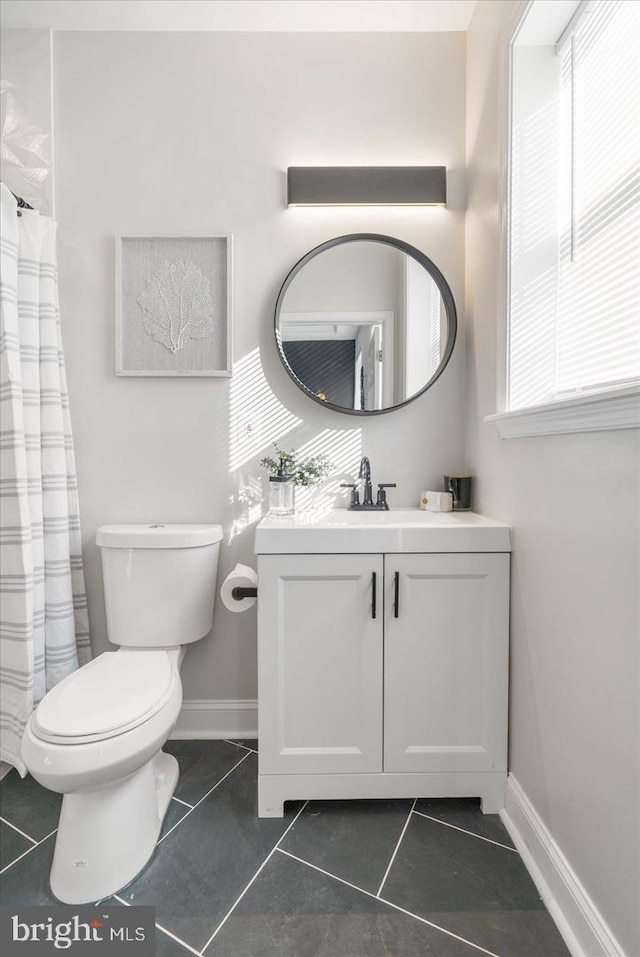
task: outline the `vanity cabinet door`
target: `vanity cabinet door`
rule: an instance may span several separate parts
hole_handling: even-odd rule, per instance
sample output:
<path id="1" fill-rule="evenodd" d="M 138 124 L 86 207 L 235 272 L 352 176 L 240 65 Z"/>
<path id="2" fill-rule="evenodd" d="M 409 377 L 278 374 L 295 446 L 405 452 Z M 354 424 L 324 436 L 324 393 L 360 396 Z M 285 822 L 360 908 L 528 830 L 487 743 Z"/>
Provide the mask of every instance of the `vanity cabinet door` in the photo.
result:
<path id="1" fill-rule="evenodd" d="M 385 668 L 384 691 L 385 723 L 384 771 L 445 772 L 506 771 L 509 555 L 505 554 L 475 554 L 385 555 Z"/>
<path id="2" fill-rule="evenodd" d="M 382 555 L 268 555 L 258 557 L 259 597 L 258 607 L 259 663 L 259 757 L 261 774 L 360 772 L 380 772 L 382 768 L 383 563 Z"/>

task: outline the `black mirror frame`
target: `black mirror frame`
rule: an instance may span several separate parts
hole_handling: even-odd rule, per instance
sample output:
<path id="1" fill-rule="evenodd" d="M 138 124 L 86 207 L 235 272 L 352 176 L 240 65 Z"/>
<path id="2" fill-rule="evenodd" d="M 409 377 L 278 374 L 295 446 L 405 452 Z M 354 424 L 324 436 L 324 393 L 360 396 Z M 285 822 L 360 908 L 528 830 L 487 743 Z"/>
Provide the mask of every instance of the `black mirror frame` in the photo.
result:
<path id="1" fill-rule="evenodd" d="M 406 406 L 418 398 L 436 382 L 446 367 L 451 357 L 457 336 L 457 316 L 455 304 L 450 287 L 437 266 L 423 253 L 411 245 L 401 240 L 381 234 L 369 233 L 358 233 L 344 235 L 327 241 L 311 249 L 295 264 L 286 277 L 277 296 L 274 313 L 274 332 L 278 354 L 283 365 L 289 376 L 302 392 L 321 406 L 343 414 L 359 416 L 367 416 L 384 414 Z M 389 245 L 412 257 L 428 272 L 436 284 L 444 302 L 447 319 L 447 340 L 440 364 L 433 375 L 421 390 L 402 402 L 382 409 L 370 410 L 348 409 L 320 399 L 301 382 L 291 368 L 284 353 L 279 325 L 279 320 L 282 303 L 288 287 L 306 263 L 319 254 L 334 247 L 357 241 L 368 241 Z"/>

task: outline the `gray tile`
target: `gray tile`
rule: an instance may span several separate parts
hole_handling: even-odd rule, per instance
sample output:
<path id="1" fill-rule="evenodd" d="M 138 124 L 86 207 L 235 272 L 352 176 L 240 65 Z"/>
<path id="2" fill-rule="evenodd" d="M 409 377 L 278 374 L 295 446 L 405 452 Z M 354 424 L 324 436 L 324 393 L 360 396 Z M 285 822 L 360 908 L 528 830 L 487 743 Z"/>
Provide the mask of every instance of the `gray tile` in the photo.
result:
<path id="1" fill-rule="evenodd" d="M 0 876 L 0 899 L 7 904 L 39 905 L 59 903 L 50 891 L 49 878 L 55 844 L 56 834 L 53 834 L 41 844 L 35 847 L 27 842 L 33 849 L 25 857 L 14 864 Z M 172 799 L 164 822 L 162 833 L 183 819 L 190 809 Z M 110 906 L 118 906 L 119 902 L 110 897 L 106 903 Z M 2 834 L 4 838 L 4 830 L 11 832 L 11 828 L 3 828 Z"/>
<path id="2" fill-rule="evenodd" d="M 161 830 L 159 839 L 162 839 L 169 831 L 183 820 L 189 812 L 190 808 L 176 800 L 172 799 L 166 813 Z"/>
<path id="3" fill-rule="evenodd" d="M 62 795 L 42 787 L 28 774 L 23 780 L 14 768 L 0 782 L 0 815 L 36 841 L 40 841 L 54 830 L 58 825 Z"/>
<path id="4" fill-rule="evenodd" d="M 422 799 L 416 806 L 430 817 L 456 826 L 452 828 L 414 814 L 383 890 L 384 897 L 504 957 L 566 957 L 567 952 L 516 852 L 465 834 L 465 830 L 504 844 L 511 844 L 496 817 L 482 815 L 476 803 L 464 800 L 442 801 Z M 267 856 L 300 806 L 289 807 L 286 820 L 256 819 L 256 754 L 250 754 L 194 811 L 172 799 L 161 833 L 179 825 L 162 841 L 145 870 L 118 895 L 132 903 L 153 904 L 158 922 L 186 944 L 157 929 L 159 957 L 186 957 L 189 945 L 201 949 Z M 471 946 L 276 851 L 206 952 L 208 957 L 413 957 L 471 957 Z M 410 802 L 313 802 L 282 843 L 293 853 L 350 882 L 375 890 L 400 834 Z M 3 827 L 3 862 L 13 860 L 0 878 L 0 901 L 4 904 L 56 904 L 48 884 L 61 796 L 42 788 L 31 778 L 21 780 L 14 770 L 0 784 L 0 803 L 6 818 L 32 837 L 51 836 L 17 860 L 13 853 L 31 845 L 12 828 Z M 243 756 L 241 748 L 227 742 L 169 742 L 182 765 L 186 800 L 194 804 Z M 113 898 L 102 906 L 118 905 Z M 251 748 L 256 741 L 242 741 Z"/>
<path id="5" fill-rule="evenodd" d="M 26 851 L 34 847 L 33 843 L 4 822 L 0 821 L 0 870 L 1 870 L 19 857 Z"/>
<path id="6" fill-rule="evenodd" d="M 230 739 L 236 744 L 252 750 L 258 752 L 258 739 L 246 739 Z"/>
<path id="7" fill-rule="evenodd" d="M 205 957 L 391 957 L 477 957 L 477 950 L 367 895 L 276 851 L 206 950 Z"/>
<path id="8" fill-rule="evenodd" d="M 417 801 L 415 810 L 447 823 L 510 847 L 514 847 L 513 843 L 499 816 L 495 814 L 483 814 L 480 808 L 480 800 L 472 798 L 452 799 L 432 799 L 424 798 Z"/>
<path id="9" fill-rule="evenodd" d="M 161 928 L 156 927 L 156 940 L 155 957 L 187 957 L 194 953 L 167 934 L 163 932 Z"/>
<path id="10" fill-rule="evenodd" d="M 341 801 L 311 801 L 282 843 L 282 847 L 293 854 L 372 893 L 376 893 L 385 873 L 412 806 L 412 800 L 375 800 Z"/>
<path id="11" fill-rule="evenodd" d="M 4 905 L 42 906 L 47 905 L 56 905 L 60 902 L 52 895 L 49 884 L 49 877 L 55 844 L 55 835 L 51 835 L 44 841 L 6 870 L 0 877 L 0 902 Z"/>
<path id="12" fill-rule="evenodd" d="M 495 953 L 512 957 L 567 957 L 568 952 L 518 854 L 417 815 L 413 814 L 382 892 L 383 897 Z"/>
<path id="13" fill-rule="evenodd" d="M 0 877 L 0 903 L 10 905 L 57 905 L 61 902 L 52 894 L 49 881 L 54 852 L 56 835 L 53 834 L 5 871 Z M 101 902 L 104 907 L 123 906 L 116 898 L 110 897 Z M 124 895 L 125 891 L 117 892 Z"/>
<path id="14" fill-rule="evenodd" d="M 169 740 L 162 749 L 176 756 L 181 770 L 174 796 L 194 805 L 246 754 L 243 750 L 223 740 Z"/>
<path id="15" fill-rule="evenodd" d="M 284 819 L 258 819 L 257 814 L 257 756 L 252 754 L 190 813 L 174 832 L 159 844 L 153 859 L 146 869 L 121 895 L 129 903 L 155 905 L 157 922 L 197 950 L 202 947 L 289 825 L 300 804 L 289 804 Z"/>

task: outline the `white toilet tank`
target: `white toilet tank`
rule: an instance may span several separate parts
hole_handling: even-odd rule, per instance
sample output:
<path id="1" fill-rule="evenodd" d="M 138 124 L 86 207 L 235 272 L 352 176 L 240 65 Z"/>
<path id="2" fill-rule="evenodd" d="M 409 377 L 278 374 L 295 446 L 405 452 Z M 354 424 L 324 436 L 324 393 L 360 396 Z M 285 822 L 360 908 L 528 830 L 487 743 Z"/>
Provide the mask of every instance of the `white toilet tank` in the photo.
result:
<path id="1" fill-rule="evenodd" d="M 212 625 L 220 542 L 224 534 L 221 525 L 106 525 L 97 530 L 96 541 L 101 551 L 108 634 L 109 640 L 114 644 L 131 647 L 169 647 L 187 644 L 199 640 L 210 631 Z"/>

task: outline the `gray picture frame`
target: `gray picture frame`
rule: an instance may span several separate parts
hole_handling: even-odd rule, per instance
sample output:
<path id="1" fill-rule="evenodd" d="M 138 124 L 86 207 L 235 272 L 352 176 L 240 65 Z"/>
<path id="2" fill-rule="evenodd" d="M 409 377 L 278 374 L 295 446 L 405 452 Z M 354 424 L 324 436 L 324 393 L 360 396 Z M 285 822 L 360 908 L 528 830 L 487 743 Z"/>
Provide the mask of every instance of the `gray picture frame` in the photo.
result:
<path id="1" fill-rule="evenodd" d="M 229 232 L 203 235 L 130 235 L 116 237 L 116 273 L 115 370 L 117 376 L 157 376 L 170 377 L 197 376 L 230 377 L 232 372 L 233 342 L 233 237 Z"/>

